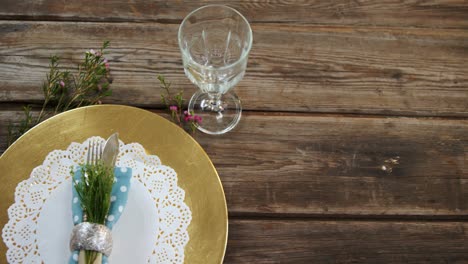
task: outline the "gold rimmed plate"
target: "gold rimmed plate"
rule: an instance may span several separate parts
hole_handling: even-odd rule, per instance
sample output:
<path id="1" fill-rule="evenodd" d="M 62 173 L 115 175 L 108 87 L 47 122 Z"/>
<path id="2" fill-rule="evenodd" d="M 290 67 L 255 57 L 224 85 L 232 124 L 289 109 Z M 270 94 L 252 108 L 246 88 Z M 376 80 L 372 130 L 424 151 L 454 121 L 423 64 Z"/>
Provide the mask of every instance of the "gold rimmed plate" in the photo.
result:
<path id="1" fill-rule="evenodd" d="M 228 224 L 226 203 L 222 185 L 215 169 L 208 156 L 196 141 L 178 126 L 151 112 L 133 107 L 116 105 L 101 105 L 80 108 L 60 114 L 49 119 L 30 130 L 13 144 L 0 158 L 0 196 L 0 226 L 3 227 L 8 221 L 7 208 L 14 203 L 14 194 L 16 186 L 22 181 L 28 178 L 33 168 L 41 165 L 49 152 L 58 149 L 65 149 L 73 142 L 82 142 L 91 136 L 99 136 L 105 138 L 118 131 L 122 142 L 136 142 L 142 145 L 149 154 L 157 155 L 163 164 L 174 168 L 178 175 L 178 184 L 185 192 L 185 202 L 189 207 L 192 213 L 192 221 L 188 228 L 190 240 L 185 248 L 185 263 L 222 263 L 224 256 L 227 240 Z M 4 257 L 7 249 L 5 244 L 1 242 L 0 251 Z"/>

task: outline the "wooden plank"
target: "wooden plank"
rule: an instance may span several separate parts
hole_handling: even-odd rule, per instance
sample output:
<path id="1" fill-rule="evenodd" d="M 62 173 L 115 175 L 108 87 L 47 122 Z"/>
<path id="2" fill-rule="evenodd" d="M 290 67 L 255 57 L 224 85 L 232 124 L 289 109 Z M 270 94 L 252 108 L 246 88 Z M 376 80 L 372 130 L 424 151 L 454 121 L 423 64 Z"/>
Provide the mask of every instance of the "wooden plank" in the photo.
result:
<path id="1" fill-rule="evenodd" d="M 246 76 L 235 90 L 243 100 L 244 109 L 251 110 L 339 113 L 366 113 L 392 115 L 468 116 L 468 67 L 466 58 L 468 54 L 468 30 L 427 30 L 417 29 L 332 27 L 272 24 L 258 24 L 253 27 L 255 39 Z M 108 55 L 114 77 L 114 95 L 109 102 L 149 107 L 161 107 L 159 84 L 156 78 L 157 73 L 163 74 L 179 88 L 184 90 L 187 100 L 196 89 L 184 75 L 176 37 L 178 26 L 153 23 L 81 23 L 59 22 L 8 22 L 2 21 L 0 27 L 0 102 L 39 101 L 43 98 L 39 89 L 47 71 L 48 57 L 56 54 L 62 56 L 64 65 L 69 67 L 80 60 L 85 49 L 98 47 L 103 40 L 111 40 L 111 48 Z"/>
<path id="2" fill-rule="evenodd" d="M 229 240 L 225 259 L 225 263 L 460 263 L 468 263 L 468 233 L 464 230 L 468 229 L 468 222 L 383 222 L 361 221 L 357 222 L 349 221 L 289 221 L 267 220 L 258 221 L 248 220 L 231 220 L 229 230 Z"/>
<path id="3" fill-rule="evenodd" d="M 252 22 L 273 22 L 311 24 L 356 25 L 390 26 L 444 28 L 468 28 L 467 16 L 468 8 L 467 2 L 462 0 L 450 1 L 439 0 L 435 1 L 359 1 L 267 1 L 240 0 L 242 1 L 231 1 L 227 4 L 237 9 Z M 217 0 L 197 1 L 193 0 L 185 1 L 125 1 L 111 0 L 100 3 L 89 0 L 83 0 L 64 3 L 58 0 L 38 1 L 30 0 L 26 1 L 4 0 L 0 12 L 0 17 L 14 19 L 33 19 L 95 21 L 153 21 L 173 23 L 179 23 L 191 11 L 205 4 L 226 4 L 226 2 Z"/>
<path id="4" fill-rule="evenodd" d="M 466 215 L 468 211 L 468 120 L 442 120 L 403 118 L 353 118 L 329 116 L 273 115 L 246 114 L 235 132 L 221 137 L 202 136 L 199 140 L 219 170 L 225 188 L 231 214 L 278 213 L 352 215 Z M 400 164 L 394 167 L 391 173 L 382 170 L 382 166 L 388 166 L 387 160 L 398 157 Z"/>
<path id="5" fill-rule="evenodd" d="M 208 153 L 217 168 L 224 185 L 230 216 L 246 216 L 266 215 L 275 216 L 287 214 L 308 217 L 363 217 L 445 219 L 459 219 L 468 216 L 468 119 L 454 120 L 415 118 L 340 117 L 334 116 L 251 113 L 246 112 L 242 118 L 240 125 L 231 133 L 216 137 L 198 134 L 197 139 Z M 21 112 L 3 109 L 0 113 L 0 124 L 6 124 L 11 120 L 17 120 Z M 5 131 L 2 127 L 0 131 L 1 149 L 5 149 Z M 391 164 L 388 159 L 397 159 L 399 164 Z M 381 166 L 387 166 L 386 172 Z M 391 174 L 388 167 L 392 167 Z"/>

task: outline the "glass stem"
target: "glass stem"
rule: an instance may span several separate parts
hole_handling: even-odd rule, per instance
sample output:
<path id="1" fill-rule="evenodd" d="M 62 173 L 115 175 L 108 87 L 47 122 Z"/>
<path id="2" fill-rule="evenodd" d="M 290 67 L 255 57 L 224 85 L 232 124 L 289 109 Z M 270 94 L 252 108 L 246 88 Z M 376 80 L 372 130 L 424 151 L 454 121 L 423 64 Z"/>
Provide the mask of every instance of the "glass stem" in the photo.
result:
<path id="1" fill-rule="evenodd" d="M 222 94 L 220 93 L 208 93 L 208 95 L 212 101 L 219 102 L 221 98 Z"/>
<path id="2" fill-rule="evenodd" d="M 209 102 L 209 106 L 213 112 L 221 112 L 224 110 L 223 105 L 223 103 L 221 99 L 222 95 L 221 93 L 208 93 L 209 98 L 210 98 Z"/>

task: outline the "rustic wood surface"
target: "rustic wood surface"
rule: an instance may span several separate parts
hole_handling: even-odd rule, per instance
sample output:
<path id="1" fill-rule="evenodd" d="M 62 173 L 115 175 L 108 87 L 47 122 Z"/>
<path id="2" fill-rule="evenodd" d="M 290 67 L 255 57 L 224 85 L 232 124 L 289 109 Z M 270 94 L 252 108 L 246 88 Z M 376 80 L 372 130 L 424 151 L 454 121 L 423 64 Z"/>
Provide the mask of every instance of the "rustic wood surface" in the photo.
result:
<path id="1" fill-rule="evenodd" d="M 266 1 L 241 0 L 228 3 L 243 13 L 252 24 L 254 41 L 246 76 L 235 90 L 242 99 L 245 110 L 240 124 L 233 132 L 219 137 L 198 134 L 197 138 L 217 167 L 225 189 L 230 219 L 229 240 L 225 263 L 468 263 L 468 61 L 468 2 L 462 1 Z M 109 58 L 114 79 L 114 95 L 105 102 L 139 106 L 164 115 L 156 74 L 163 74 L 177 87 L 184 90 L 187 99 L 196 90 L 184 75 L 176 37 L 179 23 L 191 10 L 205 4 L 225 1 L 95 1 L 83 0 L 66 3 L 57 0 L 33 1 L 0 0 L 0 154 L 6 149 L 6 126 L 21 119 L 21 105 L 28 103 L 38 106 L 42 100 L 40 86 L 44 79 L 50 55 L 61 55 L 63 66 L 72 67 L 80 60 L 84 50 L 99 47 L 103 40 L 110 40 Z"/>
<path id="2" fill-rule="evenodd" d="M 386 0 L 382 1 L 351 1 L 347 0 L 333 1 L 300 0 L 296 1 L 276 0 L 238 0 L 229 2 L 229 6 L 236 8 L 253 23 L 264 22 L 268 23 L 275 22 L 295 24 L 325 24 L 342 26 L 349 25 L 396 26 L 426 28 L 460 28 L 465 29 L 468 25 L 467 17 L 468 7 L 465 0 L 456 0 L 446 1 L 442 0 L 424 1 L 409 0 L 401 1 Z M 226 1 L 216 0 L 195 0 L 173 1 L 132 1 L 110 0 L 103 2 L 98 2 L 91 0 L 74 1 L 66 4 L 59 0 L 38 1 L 30 0 L 21 1 L 11 0 L 2 0 L 2 8 L 0 12 L 0 16 L 9 19 L 32 20 L 104 21 L 146 21 L 178 24 L 191 11 L 205 4 L 226 4 Z"/>
<path id="3" fill-rule="evenodd" d="M 467 263 L 466 249 L 468 245 L 468 235 L 466 231 L 468 223 L 464 222 L 439 223 L 429 222 L 334 221 L 292 220 L 285 221 L 277 220 L 236 220 L 230 222 L 230 238 L 226 255 L 226 263 L 459 263 Z"/>
<path id="4" fill-rule="evenodd" d="M 253 24 L 254 44 L 249 60 L 249 68 L 244 79 L 235 89 L 243 101 L 245 110 L 255 110 L 309 112 L 368 113 L 391 115 L 399 114 L 431 116 L 468 116 L 468 71 L 466 56 L 468 44 L 468 32 L 460 29 L 435 29 L 427 30 L 404 28 L 347 27 L 270 24 Z M 0 102 L 41 101 L 42 95 L 38 86 L 44 79 L 47 69 L 49 56 L 61 54 L 65 65 L 72 66 L 82 59 L 84 49 L 99 47 L 104 39 L 112 41 L 109 53 L 114 81 L 115 93 L 109 102 L 147 107 L 161 107 L 160 96 L 157 74 L 163 74 L 189 95 L 196 90 L 184 75 L 177 40 L 177 24 L 141 23 L 100 23 L 0 21 L 0 32 L 2 39 L 0 46 L 0 83 L 3 87 L 0 93 Z"/>

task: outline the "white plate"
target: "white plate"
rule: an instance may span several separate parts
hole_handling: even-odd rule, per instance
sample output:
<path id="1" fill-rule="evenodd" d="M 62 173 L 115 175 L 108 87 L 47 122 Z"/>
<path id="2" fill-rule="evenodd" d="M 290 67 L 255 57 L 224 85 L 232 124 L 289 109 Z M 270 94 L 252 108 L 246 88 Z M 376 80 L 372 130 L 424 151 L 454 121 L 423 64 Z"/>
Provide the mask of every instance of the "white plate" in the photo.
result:
<path id="1" fill-rule="evenodd" d="M 187 228 L 191 220 L 191 211 L 184 202 L 185 193 L 177 184 L 177 174 L 172 168 L 162 165 L 158 157 L 154 155 L 147 155 L 140 144 L 134 143 L 125 145 L 121 142 L 117 166 L 132 168 L 133 172 L 127 205 L 121 217 L 113 228 L 114 247 L 108 262 L 115 264 L 140 263 L 183 263 L 185 246 L 189 240 Z M 15 194 L 15 203 L 8 209 L 9 221 L 3 230 L 3 238 L 8 247 L 7 257 L 10 263 L 67 263 L 70 256 L 69 241 L 71 230 L 73 226 L 71 208 L 71 182 L 70 169 L 83 162 L 89 140 L 104 143 L 104 138 L 92 137 L 82 143 L 73 143 L 65 150 L 57 150 L 50 153 L 42 165 L 34 169 L 29 178 L 18 185 Z"/>

